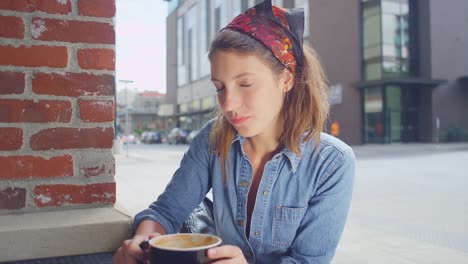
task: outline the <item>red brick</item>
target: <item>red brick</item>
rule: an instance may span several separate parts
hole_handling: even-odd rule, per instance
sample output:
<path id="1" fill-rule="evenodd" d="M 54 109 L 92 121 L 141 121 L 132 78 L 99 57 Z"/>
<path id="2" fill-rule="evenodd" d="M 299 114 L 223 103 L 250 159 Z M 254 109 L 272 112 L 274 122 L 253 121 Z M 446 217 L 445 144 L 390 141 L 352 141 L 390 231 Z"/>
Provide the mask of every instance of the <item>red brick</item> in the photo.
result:
<path id="1" fill-rule="evenodd" d="M 48 100 L 42 100 L 35 102 L 32 100 L 8 99 L 0 99 L 0 122 L 13 123 L 17 122 L 34 123 L 60 122 L 64 123 L 64 122 L 68 123 L 71 119 L 72 109 L 70 101 Z"/>
<path id="2" fill-rule="evenodd" d="M 87 96 L 114 95 L 115 80 L 113 75 L 96 75 L 84 73 L 70 73 L 62 74 L 54 73 L 50 74 L 44 73 L 36 73 L 32 81 L 32 90 L 37 94 L 43 94 L 61 96 L 72 96 L 70 97 Z"/>
<path id="3" fill-rule="evenodd" d="M 34 150 L 67 149 L 76 149 L 93 148 L 104 149 L 112 147 L 114 134 L 113 128 L 49 128 L 41 131 L 31 136 L 30 141 L 31 148 Z"/>
<path id="4" fill-rule="evenodd" d="M 103 161 L 99 159 L 94 162 L 95 163 L 89 164 L 85 164 L 81 165 L 81 171 L 80 175 L 84 175 L 86 177 L 95 177 L 105 175 L 109 175 L 107 174 L 114 175 L 115 173 L 115 159 Z"/>
<path id="5" fill-rule="evenodd" d="M 73 176 L 73 158 L 69 155 L 64 155 L 62 156 L 58 156 L 47 159 L 41 157 L 31 156 L 0 156 L 0 176 L 0 180 L 15 180 L 33 178 L 48 178 L 68 176 Z"/>
<path id="6" fill-rule="evenodd" d="M 89 167 L 83 168 L 81 169 L 84 176 L 89 177 L 94 177 L 102 175 L 106 173 L 106 166 L 107 165 L 103 164 L 99 166 Z"/>
<path id="7" fill-rule="evenodd" d="M 23 130 L 19 128 L 0 128 L 0 151 L 6 151 L 17 150 L 21 149 L 23 142 Z"/>
<path id="8" fill-rule="evenodd" d="M 109 204 L 114 204 L 116 199 L 116 186 L 114 182 L 109 183 L 101 183 L 85 185 L 39 185 L 34 188 L 34 199 L 35 203 L 38 207 L 59 206 L 73 204 L 92 204 L 96 203 Z"/>
<path id="9" fill-rule="evenodd" d="M 111 24 L 91 21 L 79 21 L 55 19 L 46 19 L 35 17 L 32 21 L 32 35 L 33 39 L 48 41 L 58 41 L 80 43 L 115 44 L 115 32 L 114 28 Z"/>
<path id="10" fill-rule="evenodd" d="M 26 203 L 26 189 L 24 188 L 14 188 L 8 187 L 10 188 L 0 189 L 0 209 L 4 209 L 11 210 L 24 208 Z"/>
<path id="11" fill-rule="evenodd" d="M 0 72 L 0 95 L 3 94 L 20 94 L 24 92 L 25 86 L 25 75 L 24 73 L 14 72 Z"/>
<path id="12" fill-rule="evenodd" d="M 68 52 L 66 47 L 37 46 L 26 47 L 26 46 L 15 47 L 11 46 L 0 46 L 0 65 L 24 66 L 27 67 L 39 67 L 44 66 L 58 68 L 62 68 L 67 66 L 68 56 Z"/>
<path id="13" fill-rule="evenodd" d="M 115 6 L 115 0 L 78 0 L 78 3 L 79 15 L 85 16 L 104 17 L 111 18 L 115 16 L 116 7 Z"/>
<path id="14" fill-rule="evenodd" d="M 81 120 L 88 122 L 109 122 L 114 120 L 115 113 L 113 101 L 109 101 L 87 100 L 79 100 L 80 116 Z"/>
<path id="15" fill-rule="evenodd" d="M 83 69 L 94 69 L 101 70 L 105 69 L 110 70 L 115 70 L 115 54 L 114 50 L 108 49 L 84 49 L 78 51 L 78 62 L 79 66 Z"/>
<path id="16" fill-rule="evenodd" d="M 62 4 L 63 1 L 51 0 L 0 0 L 0 9 L 10 10 L 24 12 L 32 12 L 41 11 L 53 14 L 67 14 L 71 12 L 71 4 L 70 0 L 64 0 L 66 4 Z"/>
<path id="17" fill-rule="evenodd" d="M 8 38 L 23 39 L 24 37 L 24 33 L 25 27 L 23 21 L 20 17 L 4 16 L 0 16 L 0 37 L 4 38 Z"/>

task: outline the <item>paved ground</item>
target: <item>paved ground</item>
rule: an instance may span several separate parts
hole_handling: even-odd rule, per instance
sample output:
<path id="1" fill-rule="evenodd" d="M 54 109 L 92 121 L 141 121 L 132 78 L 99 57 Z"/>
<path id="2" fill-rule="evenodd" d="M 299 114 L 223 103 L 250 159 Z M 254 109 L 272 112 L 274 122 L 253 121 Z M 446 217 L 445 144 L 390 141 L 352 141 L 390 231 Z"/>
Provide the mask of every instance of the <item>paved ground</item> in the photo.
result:
<path id="1" fill-rule="evenodd" d="M 468 144 L 395 144 L 393 145 L 370 145 L 354 147 L 357 158 L 357 170 L 354 195 L 347 226 L 333 263 L 338 264 L 356 264 L 377 263 L 382 264 L 445 263 L 468 264 Z M 116 157 L 117 162 L 118 205 L 133 214 L 145 208 L 165 187 L 187 147 L 183 146 L 153 145 L 138 145 L 129 147 L 129 157 L 124 152 Z"/>

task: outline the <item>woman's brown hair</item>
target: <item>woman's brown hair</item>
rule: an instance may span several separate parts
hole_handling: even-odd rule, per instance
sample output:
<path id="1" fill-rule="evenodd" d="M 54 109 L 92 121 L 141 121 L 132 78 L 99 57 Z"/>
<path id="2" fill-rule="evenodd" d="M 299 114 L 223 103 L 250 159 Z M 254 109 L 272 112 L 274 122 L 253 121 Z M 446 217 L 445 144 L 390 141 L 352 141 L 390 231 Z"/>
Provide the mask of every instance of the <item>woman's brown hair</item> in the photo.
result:
<path id="1" fill-rule="evenodd" d="M 320 141 L 320 133 L 323 129 L 328 114 L 329 108 L 326 77 L 316 54 L 312 48 L 304 46 L 304 66 L 296 69 L 296 74 L 293 87 L 286 95 L 282 111 L 285 129 L 280 137 L 280 143 L 287 147 L 296 154 L 300 156 L 300 144 L 302 140 L 308 141 L 313 140 L 318 144 Z M 255 55 L 269 65 L 274 74 L 279 77 L 286 67 L 262 44 L 249 36 L 245 34 L 230 30 L 224 30 L 219 32 L 211 44 L 210 50 L 208 54 L 210 61 L 216 51 L 232 52 L 249 55 Z M 227 158 L 232 141 L 237 133 L 232 125 L 225 119 L 221 111 L 219 112 L 211 130 L 210 137 L 210 145 L 212 150 L 220 156 L 223 175 L 225 171 L 227 163 Z"/>

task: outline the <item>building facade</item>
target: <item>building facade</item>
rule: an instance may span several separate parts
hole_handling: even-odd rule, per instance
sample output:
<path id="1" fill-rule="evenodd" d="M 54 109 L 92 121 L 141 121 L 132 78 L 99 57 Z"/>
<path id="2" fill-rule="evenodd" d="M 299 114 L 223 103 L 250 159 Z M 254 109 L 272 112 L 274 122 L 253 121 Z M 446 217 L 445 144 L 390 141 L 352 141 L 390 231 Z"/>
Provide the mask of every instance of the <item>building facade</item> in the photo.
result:
<path id="1" fill-rule="evenodd" d="M 461 140 L 468 134 L 468 100 L 467 76 L 468 72 L 468 30 L 468 15 L 462 10 L 468 10 L 468 2 L 464 0 L 453 0 L 449 4 L 434 0 L 423 1 L 411 0 L 355 0 L 351 1 L 329 0 L 279 0 L 272 3 L 286 8 L 299 7 L 305 10 L 305 41 L 317 51 L 329 79 L 331 110 L 327 129 L 333 125 L 335 134 L 349 144 L 405 142 L 431 142 L 449 139 L 452 132 Z M 173 125 L 189 129 L 197 129 L 214 116 L 213 111 L 216 107 L 215 91 L 209 77 L 210 71 L 207 55 L 210 42 L 214 35 L 234 17 L 246 9 L 260 2 L 256 0 L 225 1 L 219 0 L 171 0 L 167 21 L 167 103 L 173 105 Z"/>
<path id="2" fill-rule="evenodd" d="M 165 94 L 154 91 L 132 92 L 124 90 L 125 91 L 120 92 L 121 103 L 117 104 L 117 109 L 116 126 L 117 134 L 125 135 L 134 134 L 138 134 L 144 131 L 166 131 L 169 122 L 167 116 L 161 115 L 161 108 L 163 108 L 165 98 Z M 129 103 L 125 103 L 126 100 Z"/>

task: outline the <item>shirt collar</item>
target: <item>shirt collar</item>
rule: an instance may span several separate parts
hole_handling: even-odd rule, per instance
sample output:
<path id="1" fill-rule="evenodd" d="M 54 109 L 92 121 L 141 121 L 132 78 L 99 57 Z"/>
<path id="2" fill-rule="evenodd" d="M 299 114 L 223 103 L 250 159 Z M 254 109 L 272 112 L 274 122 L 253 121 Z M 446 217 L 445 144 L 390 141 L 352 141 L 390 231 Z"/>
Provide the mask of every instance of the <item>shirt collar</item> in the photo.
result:
<path id="1" fill-rule="evenodd" d="M 298 155 L 292 151 L 289 147 L 284 147 L 280 152 L 280 153 L 276 155 L 285 155 L 288 159 L 292 167 L 292 172 L 295 173 L 298 167 L 304 147 L 306 143 L 306 142 L 302 140 L 300 144 L 299 155 Z M 232 142 L 230 143 L 232 144 L 237 141 L 239 142 L 242 155 L 245 157 L 246 155 L 244 150 L 243 145 L 245 138 L 237 133 Z"/>

